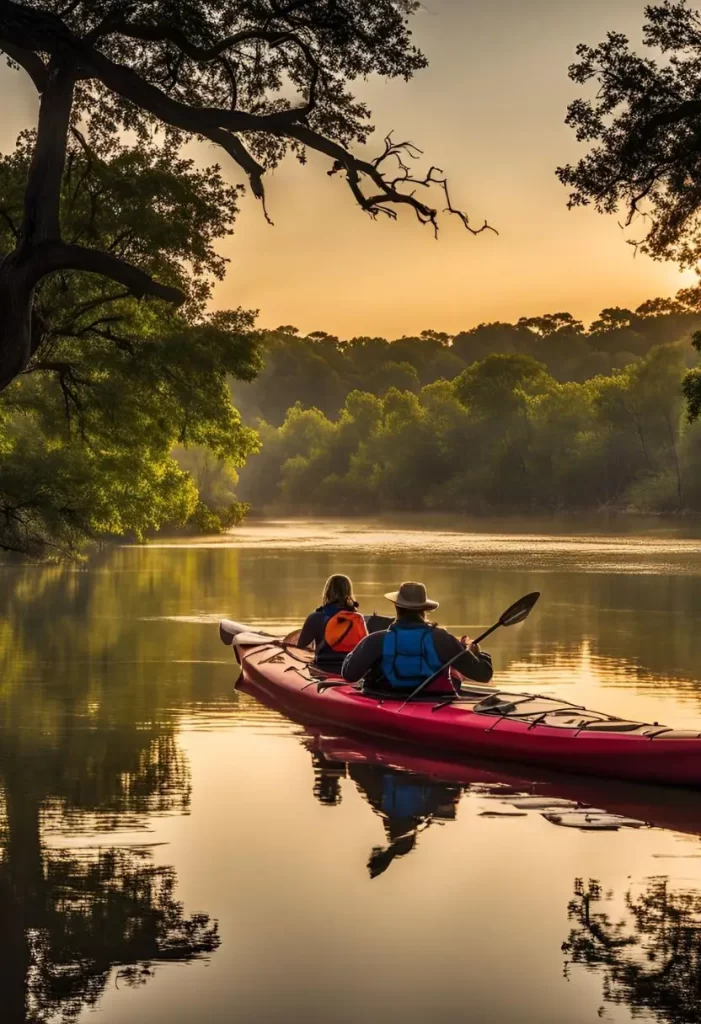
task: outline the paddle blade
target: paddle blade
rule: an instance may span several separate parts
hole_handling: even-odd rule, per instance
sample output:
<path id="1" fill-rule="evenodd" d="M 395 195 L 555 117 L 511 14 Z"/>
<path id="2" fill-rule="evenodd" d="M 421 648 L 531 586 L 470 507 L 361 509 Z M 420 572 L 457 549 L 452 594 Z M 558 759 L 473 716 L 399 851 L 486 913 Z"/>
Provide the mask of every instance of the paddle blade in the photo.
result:
<path id="1" fill-rule="evenodd" d="M 499 626 L 511 626 L 522 622 L 527 618 L 540 596 L 540 592 L 533 592 L 523 597 L 509 607 L 501 616 L 499 622 Z"/>

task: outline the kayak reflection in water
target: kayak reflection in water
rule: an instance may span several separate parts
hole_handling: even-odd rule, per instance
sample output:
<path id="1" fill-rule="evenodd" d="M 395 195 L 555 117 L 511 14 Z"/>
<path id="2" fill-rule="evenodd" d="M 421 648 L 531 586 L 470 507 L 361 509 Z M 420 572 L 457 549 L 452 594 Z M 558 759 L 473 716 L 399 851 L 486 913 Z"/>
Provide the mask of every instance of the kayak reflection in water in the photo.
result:
<path id="1" fill-rule="evenodd" d="M 489 683 L 493 674 L 491 657 L 467 638 L 459 639 L 447 631 L 426 620 L 426 613 L 439 608 L 439 603 L 428 598 L 425 584 L 405 581 L 397 591 L 384 596 L 396 606 L 396 618 L 389 628 L 372 633 L 360 641 L 343 662 L 342 677 L 349 682 L 356 682 L 365 677 L 371 689 L 388 689 L 409 694 L 434 673 L 439 673 L 425 691 L 432 694 L 451 694 L 460 688 L 449 669 L 438 671 L 463 650 L 454 667 L 462 676 L 480 683 Z"/>
<path id="2" fill-rule="evenodd" d="M 364 617 L 357 611 L 358 603 L 354 598 L 352 581 L 346 575 L 331 575 L 327 581 L 323 590 L 321 606 L 308 616 L 299 635 L 296 646 L 309 649 L 313 642 L 315 653 L 314 662 L 319 668 L 332 673 L 340 672 L 344 659 L 368 633 Z"/>
<path id="3" fill-rule="evenodd" d="M 319 801 L 327 805 L 338 805 L 341 801 L 340 779 L 351 778 L 361 794 L 382 819 L 387 842 L 385 847 L 378 846 L 373 848 L 367 864 L 371 880 L 385 872 L 396 858 L 404 856 L 415 848 L 419 834 L 436 821 L 450 821 L 455 819 L 457 806 L 463 791 L 462 786 L 442 784 L 406 773 L 364 764 L 348 764 L 330 759 L 316 750 L 312 755 L 315 775 L 314 794 Z"/>

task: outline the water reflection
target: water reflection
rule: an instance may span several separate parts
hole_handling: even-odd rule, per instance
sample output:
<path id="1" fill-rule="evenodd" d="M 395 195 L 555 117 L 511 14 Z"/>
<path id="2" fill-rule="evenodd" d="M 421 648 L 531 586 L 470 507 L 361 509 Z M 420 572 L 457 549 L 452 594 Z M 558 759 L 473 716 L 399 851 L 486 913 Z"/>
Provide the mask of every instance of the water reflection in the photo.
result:
<path id="1" fill-rule="evenodd" d="M 608 1003 L 630 1005 L 635 1016 L 650 1012 L 670 1024 L 696 1024 L 701 1018 L 701 894 L 698 890 L 686 891 L 674 888 L 667 877 L 650 878 L 639 891 L 628 889 L 621 904 L 612 891 L 604 891 L 599 881 L 577 879 L 568 911 L 573 927 L 562 948 L 569 962 L 603 973 L 603 998 Z"/>
<path id="2" fill-rule="evenodd" d="M 367 865 L 370 878 L 374 879 L 385 872 L 395 859 L 411 853 L 416 846 L 418 835 L 435 821 L 454 821 L 458 802 L 463 791 L 461 787 L 444 785 L 421 777 L 368 763 L 347 763 L 333 760 L 321 751 L 313 749 L 314 739 L 310 737 L 314 775 L 314 796 L 325 805 L 338 805 L 341 801 L 340 778 L 349 778 L 354 782 L 358 791 L 382 820 L 387 845 L 373 847 Z"/>
<path id="3" fill-rule="evenodd" d="M 74 855 L 46 850 L 22 851 L 26 857 L 19 864 L 11 838 L 0 864 L 0 916 L 3 922 L 3 949 L 0 958 L 0 1003 L 6 1024 L 34 1023 L 76 1019 L 84 1008 L 96 1005 L 114 968 L 119 969 L 117 981 L 131 986 L 147 980 L 158 962 L 191 959 L 213 952 L 219 944 L 217 926 L 204 913 L 188 917 L 175 897 L 176 879 L 174 869 L 149 865 L 147 851 L 116 849 Z"/>
<path id="4" fill-rule="evenodd" d="M 191 790 L 189 765 L 177 741 L 173 717 L 163 712 L 163 695 L 156 687 L 144 688 L 140 672 L 114 672 L 124 652 L 125 631 L 109 629 L 84 635 L 80 622 L 100 586 L 93 580 L 86 596 L 86 574 L 47 569 L 39 573 L 17 573 L 4 594 L 4 630 L 0 630 L 0 656 L 3 668 L 0 702 L 0 915 L 3 925 L 0 955 L 0 1003 L 3 1021 L 13 1024 L 72 1020 L 97 1002 L 114 970 L 123 985 L 146 981 L 159 961 L 188 960 L 211 954 L 219 945 L 218 926 L 207 914 L 187 915 L 176 894 L 177 876 L 173 867 L 153 864 L 151 847 L 138 841 L 122 848 L 114 844 L 114 831 L 145 832 L 156 815 L 188 813 Z M 92 648 L 87 664 L 81 647 L 87 641 Z M 98 837 L 99 847 L 90 846 L 91 837 Z M 69 627 L 66 621 L 67 609 L 73 610 Z M 97 595 L 106 609 L 105 593 Z"/>
<path id="5" fill-rule="evenodd" d="M 469 794 L 494 802 L 494 809 L 480 812 L 489 816 L 522 816 L 534 811 L 555 826 L 610 830 L 664 826 L 701 836 L 701 814 L 696 793 L 576 779 L 518 777 L 511 765 L 503 772 L 427 759 L 411 751 L 346 736 L 329 736 L 308 724 L 301 739 L 311 754 L 316 798 L 328 807 L 342 803 L 342 782 L 349 779 L 382 822 L 387 844 L 373 847 L 366 867 L 372 880 L 383 874 L 397 860 L 416 851 L 420 834 L 432 825 L 455 821 L 461 799 Z M 637 886 L 632 884 L 621 902 L 598 881 L 577 879 L 567 910 L 572 929 L 562 946 L 567 976 L 574 964 L 603 975 L 603 1002 L 630 1007 L 634 1018 L 651 1013 L 668 1024 L 696 1024 L 701 1018 L 701 890 L 674 888 L 668 877 L 654 877 Z M 409 766 L 421 767 L 422 774 L 411 771 Z M 603 1005 L 598 1016 L 607 1014 Z"/>
<path id="6" fill-rule="evenodd" d="M 538 615 L 521 630 L 495 637 L 493 652 L 501 685 L 559 693 L 563 698 L 629 716 L 701 725 L 701 634 L 692 628 L 701 599 L 701 545 L 557 544 L 462 540 L 416 539 L 397 531 L 382 549 L 370 550 L 367 536 L 323 548 L 256 544 L 246 548 L 107 549 L 83 568 L 0 567 L 0 921 L 0 1020 L 52 1023 L 73 1018 L 123 1021 L 135 1008 L 135 1019 L 195 1020 L 205 1004 L 208 1024 L 230 1021 L 232 990 L 242 1019 L 366 1020 L 452 1021 L 464 1018 L 466 975 L 473 1017 L 487 1024 L 522 1021 L 525 987 L 535 1019 L 554 1023 L 595 1019 L 598 979 L 572 965 L 572 983 L 562 982 L 560 948 L 573 875 L 603 879 L 603 894 L 589 904 L 589 920 L 602 910 L 614 925 L 626 915 L 628 933 L 608 932 L 614 944 L 593 940 L 590 966 L 622 1001 L 616 1019 L 629 1020 L 626 1008 L 681 1024 L 666 978 L 681 992 L 681 974 L 667 960 L 653 999 L 648 981 L 663 962 L 645 960 L 651 942 L 623 901 L 607 901 L 607 884 L 622 894 L 628 874 L 636 902 L 659 864 L 683 864 L 685 874 L 699 876 L 699 860 L 655 860 L 700 854 L 701 814 L 698 794 L 540 774 L 513 765 L 454 763 L 302 727 L 302 750 L 291 736 L 299 727 L 234 689 L 232 657 L 216 640 L 216 620 L 228 615 L 285 633 L 316 605 L 322 579 L 339 568 L 352 574 L 365 610 L 383 609 L 382 593 L 403 578 L 423 578 L 441 597 L 440 621 L 465 632 L 488 623 L 521 592 L 543 590 Z M 148 980 L 159 962 L 209 956 L 220 940 L 215 917 L 225 938 L 207 973 L 206 1005 L 198 969 L 147 986 L 136 1002 L 116 989 Z M 664 929 L 693 977 L 695 936 L 669 916 Z M 404 965 L 417 959 L 442 982 L 432 989 Z M 495 873 L 501 879 L 499 896 L 472 881 Z M 678 903 L 676 888 L 665 897 L 696 922 L 697 910 Z M 533 883 L 547 865 L 548 899 Z M 493 984 L 504 975 L 519 980 L 512 987 Z M 451 887 L 432 887 L 432 880 L 451 876 Z M 331 943 L 343 954 L 322 961 Z M 574 909 L 572 933 L 585 927 Z M 627 933 L 639 944 L 614 946 Z"/>
<path id="7" fill-rule="evenodd" d="M 336 734 L 330 735 L 306 722 L 300 739 L 311 755 L 314 797 L 325 806 L 338 806 L 342 800 L 342 780 L 352 780 L 360 794 L 382 820 L 387 846 L 374 848 L 367 865 L 372 879 L 385 871 L 395 859 L 415 850 L 419 834 L 433 823 L 454 821 L 463 794 L 478 796 L 483 803 L 482 817 L 519 817 L 535 812 L 551 825 L 583 831 L 607 831 L 656 827 L 701 836 L 701 810 L 697 791 L 551 774 L 492 762 L 466 763 L 447 761 L 374 738 L 370 740 Z M 249 683 L 240 683 L 248 693 L 256 693 Z M 270 703 L 270 696 L 258 693 L 258 699 Z"/>

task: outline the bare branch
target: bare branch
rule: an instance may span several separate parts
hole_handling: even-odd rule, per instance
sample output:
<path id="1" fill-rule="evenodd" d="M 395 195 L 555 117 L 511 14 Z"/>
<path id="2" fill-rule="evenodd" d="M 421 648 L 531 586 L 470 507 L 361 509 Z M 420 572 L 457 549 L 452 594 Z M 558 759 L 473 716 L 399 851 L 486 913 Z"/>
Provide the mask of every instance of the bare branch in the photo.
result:
<path id="1" fill-rule="evenodd" d="M 86 241 L 91 242 L 101 198 L 99 188 L 85 187 L 85 175 L 64 175 L 76 82 L 93 80 L 101 86 L 82 95 L 83 113 L 103 88 L 115 101 L 113 130 L 138 124 L 140 115 L 191 137 L 205 138 L 223 149 L 246 174 L 265 211 L 264 166 L 246 146 L 246 135 L 255 140 L 256 151 L 271 152 L 314 150 L 331 160 L 330 175 L 342 172 L 357 204 L 372 217 L 383 215 L 394 219 L 404 206 L 437 232 L 438 209 L 431 205 L 432 194 L 442 188 L 447 205 L 445 212 L 459 216 L 465 228 L 475 235 L 491 227 L 472 228 L 465 213 L 453 207 L 443 171 L 433 166 L 423 177 L 411 168 L 423 153 L 411 141 L 396 142 L 388 135 L 381 155 L 363 160 L 307 124 L 321 93 L 340 126 L 328 130 L 361 139 L 364 106 L 354 106 L 342 83 L 344 67 L 350 76 L 367 68 L 409 76 L 424 64 L 424 58 L 409 42 L 403 18 L 412 6 L 384 0 L 388 21 L 388 52 L 378 55 L 384 41 L 364 34 L 364 26 L 376 23 L 351 9 L 365 5 L 319 4 L 310 0 L 268 0 L 267 5 L 245 5 L 248 27 L 217 40 L 215 36 L 237 25 L 238 5 L 232 5 L 219 31 L 207 4 L 202 5 L 201 17 L 173 18 L 174 24 L 136 20 L 134 9 L 148 10 L 148 4 L 103 3 L 64 0 L 61 14 L 55 13 L 54 4 L 0 0 L 0 50 L 30 73 L 42 96 L 37 138 L 25 196 L 24 218 L 15 250 L 0 259 L 0 301 L 6 345 L 0 346 L 0 390 L 25 368 L 47 335 L 34 291 L 49 274 L 67 275 L 71 271 L 101 275 L 126 289 L 125 295 L 152 296 L 178 304 L 186 299 L 180 288 L 158 283 L 143 270 L 118 257 L 117 252 L 129 238 L 118 232 L 107 252 L 61 238 L 59 208 L 61 196 L 87 195 Z M 299 105 L 270 110 L 260 96 L 287 72 L 306 95 Z M 254 111 L 238 110 L 239 77 L 243 76 Z M 82 331 L 110 336 L 110 317 L 101 317 Z M 72 132 L 88 156 L 88 174 L 94 156 L 78 129 Z M 109 52 L 123 55 L 113 60 L 98 44 L 105 37 L 116 42 Z M 213 95 L 224 94 L 221 106 L 209 105 Z M 417 197 L 421 188 L 427 189 L 427 202 Z M 368 52 L 355 55 L 352 50 L 359 46 Z M 265 47 L 281 49 L 278 57 Z M 83 37 L 71 27 L 79 24 Z"/>
<path id="2" fill-rule="evenodd" d="M 443 178 L 439 183 L 443 188 L 448 206 L 443 211 L 457 216 L 461 219 L 465 228 L 473 235 L 478 235 L 485 231 L 490 231 L 497 235 L 500 233 L 485 220 L 481 227 L 476 229 L 471 226 L 467 213 L 452 206 L 448 188 L 448 183 L 447 178 Z"/>
<path id="3" fill-rule="evenodd" d="M 412 194 L 400 192 L 395 186 L 403 181 L 427 186 L 431 181 L 410 178 L 407 169 L 394 184 L 385 180 L 380 169 L 381 163 L 392 155 L 401 161 L 401 153 L 417 156 L 420 151 L 411 143 L 386 143 L 385 152 L 372 163 L 356 158 L 343 147 L 297 121 L 309 107 L 260 115 L 211 107 L 195 109 L 172 98 L 128 67 L 115 63 L 87 43 L 70 33 L 62 26 L 64 33 L 63 45 L 73 50 L 85 71 L 99 78 L 108 88 L 164 122 L 191 134 L 201 135 L 222 146 L 247 173 L 254 193 L 259 199 L 264 200 L 262 178 L 264 169 L 245 148 L 236 133 L 261 131 L 296 139 L 310 148 L 326 154 L 334 161 L 332 174 L 343 168 L 354 196 L 361 207 L 374 216 L 381 212 L 387 213 L 387 205 L 407 205 L 413 209 L 421 223 L 430 223 L 437 230 L 437 210 L 420 201 Z M 119 32 L 150 40 L 170 40 L 201 61 L 213 59 L 251 33 L 239 33 L 207 49 L 196 47 L 182 39 L 180 31 L 166 26 L 132 25 L 120 24 Z M 302 46 L 310 59 L 315 59 L 304 43 L 296 37 L 273 31 L 256 29 L 252 37 L 279 45 L 288 39 Z M 361 176 L 369 177 L 381 194 L 369 197 L 363 195 Z M 47 40 L 43 44 L 55 48 L 55 40 Z M 313 103 L 313 89 L 309 100 Z"/>
<path id="4" fill-rule="evenodd" d="M 359 205 L 373 217 L 381 213 L 395 219 L 397 213 L 387 205 L 406 205 L 413 209 L 420 223 L 432 225 L 435 235 L 438 231 L 438 210 L 417 199 L 414 190 L 408 193 L 399 191 L 397 186 L 405 183 L 425 187 L 437 185 L 444 191 L 448 205 L 445 211 L 459 216 L 464 226 L 473 234 L 479 234 L 486 230 L 496 231 L 486 223 L 478 229 L 471 227 L 467 214 L 453 207 L 448 192 L 447 179 L 434 177 L 435 173 L 443 174 L 439 168 L 431 167 L 423 179 L 412 177 L 408 168 L 401 159 L 402 154 L 416 158 L 421 151 L 411 143 L 393 144 L 390 135 L 385 138 L 385 152 L 370 162 L 355 157 L 338 144 L 301 125 L 287 127 L 285 134 L 298 139 L 310 148 L 323 152 L 335 161 L 328 175 L 345 172 L 349 186 Z M 394 157 L 399 161 L 401 173 L 396 179 L 385 179 L 379 169 L 382 162 L 389 157 Z M 380 189 L 378 194 L 368 196 L 363 193 L 361 182 L 364 176 Z"/>

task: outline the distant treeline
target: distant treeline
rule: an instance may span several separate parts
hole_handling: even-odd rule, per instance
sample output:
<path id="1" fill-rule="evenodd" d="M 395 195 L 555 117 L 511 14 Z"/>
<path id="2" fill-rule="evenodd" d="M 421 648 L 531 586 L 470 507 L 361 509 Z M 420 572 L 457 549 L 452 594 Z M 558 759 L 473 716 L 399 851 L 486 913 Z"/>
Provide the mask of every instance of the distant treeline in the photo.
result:
<path id="1" fill-rule="evenodd" d="M 654 512 L 701 511 L 701 425 L 688 423 L 682 388 L 685 371 L 697 360 L 691 337 L 701 326 L 701 289 L 688 289 L 672 300 L 651 300 L 635 310 L 606 309 L 588 329 L 566 313 L 508 323 L 485 324 L 452 337 L 432 331 L 390 342 L 380 338 L 336 339 L 319 331 L 303 339 L 289 326 L 268 334 L 264 343 L 265 368 L 253 384 L 236 384 L 236 401 L 247 422 L 259 430 L 263 448 L 242 470 L 238 495 L 259 510 L 274 508 L 304 512 L 446 509 L 473 512 L 615 508 Z"/>
<path id="2" fill-rule="evenodd" d="M 604 309 L 588 329 L 568 312 L 519 319 L 516 323 L 488 322 L 453 335 L 426 329 L 420 335 L 389 340 L 379 337 L 354 337 L 346 341 L 319 330 L 303 337 L 294 326 L 283 326 L 262 335 L 265 366 L 252 383 L 234 382 L 234 400 L 246 422 L 252 425 L 257 418 L 279 427 L 289 408 L 298 402 L 336 418 L 352 390 L 361 390 L 381 397 L 392 387 L 418 394 L 421 388 L 440 379 L 454 379 L 468 366 L 494 353 L 526 355 L 543 364 L 555 380 L 582 382 L 598 375 L 610 375 L 645 356 L 654 346 L 686 340 L 688 365 L 696 361 L 690 343 L 691 335 L 701 328 L 701 288 L 680 290 L 676 298 L 649 300 L 634 310 L 619 307 Z"/>

